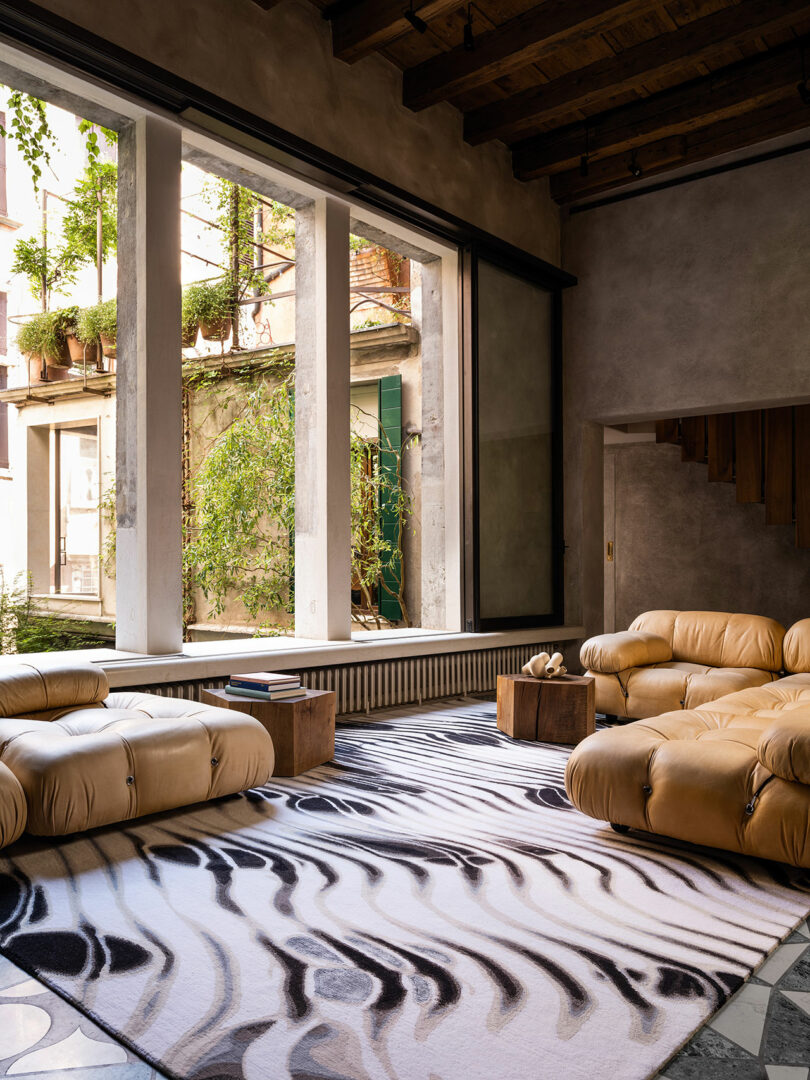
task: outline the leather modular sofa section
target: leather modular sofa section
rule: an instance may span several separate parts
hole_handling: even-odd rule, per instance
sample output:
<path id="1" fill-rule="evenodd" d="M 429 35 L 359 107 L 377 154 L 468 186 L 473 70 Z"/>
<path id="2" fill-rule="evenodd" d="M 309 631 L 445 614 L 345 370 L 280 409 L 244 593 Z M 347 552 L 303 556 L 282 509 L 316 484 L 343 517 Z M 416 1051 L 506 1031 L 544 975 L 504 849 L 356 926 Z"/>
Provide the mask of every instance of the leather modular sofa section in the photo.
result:
<path id="1" fill-rule="evenodd" d="M 804 620 L 789 631 L 783 646 L 790 665 L 804 664 L 808 670 L 761 686 L 739 691 L 693 709 L 668 711 L 656 717 L 602 730 L 583 741 L 571 754 L 566 771 L 566 787 L 573 804 L 584 813 L 623 828 L 636 828 L 682 840 L 789 863 L 810 869 L 810 620 Z"/>
<path id="2" fill-rule="evenodd" d="M 627 631 L 595 637 L 583 643 L 580 656 L 587 674 L 595 678 L 596 712 L 638 719 L 677 709 L 691 709 L 738 690 L 763 685 L 778 678 L 783 665 L 784 628 L 774 620 L 754 615 L 701 611 L 654 610 L 638 616 Z"/>
<path id="3" fill-rule="evenodd" d="M 24 829 L 38 835 L 63 835 L 235 793 L 265 783 L 273 773 L 274 758 L 272 739 L 262 725 L 250 715 L 191 702 L 138 693 L 110 693 L 104 672 L 92 665 L 51 666 L 41 669 L 28 663 L 0 667 L 0 846 L 11 843 Z"/>

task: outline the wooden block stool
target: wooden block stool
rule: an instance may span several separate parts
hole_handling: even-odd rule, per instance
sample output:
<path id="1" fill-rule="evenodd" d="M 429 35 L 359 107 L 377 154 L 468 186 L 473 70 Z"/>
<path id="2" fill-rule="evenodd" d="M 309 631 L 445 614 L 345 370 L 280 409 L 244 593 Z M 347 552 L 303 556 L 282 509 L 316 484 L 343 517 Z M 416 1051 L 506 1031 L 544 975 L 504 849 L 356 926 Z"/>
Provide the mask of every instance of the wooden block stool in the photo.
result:
<path id="1" fill-rule="evenodd" d="M 202 690 L 202 697 L 205 703 L 249 714 L 261 722 L 272 738 L 275 751 L 274 776 L 294 776 L 307 771 L 332 759 L 334 755 L 336 698 L 334 691 L 302 690 L 300 696 L 275 701 L 255 699 L 231 694 L 224 690 Z"/>
<path id="2" fill-rule="evenodd" d="M 497 727 L 512 738 L 566 744 L 576 744 L 595 731 L 595 679 L 589 676 L 566 675 L 549 679 L 536 679 L 528 676 L 507 674 L 497 676 Z"/>

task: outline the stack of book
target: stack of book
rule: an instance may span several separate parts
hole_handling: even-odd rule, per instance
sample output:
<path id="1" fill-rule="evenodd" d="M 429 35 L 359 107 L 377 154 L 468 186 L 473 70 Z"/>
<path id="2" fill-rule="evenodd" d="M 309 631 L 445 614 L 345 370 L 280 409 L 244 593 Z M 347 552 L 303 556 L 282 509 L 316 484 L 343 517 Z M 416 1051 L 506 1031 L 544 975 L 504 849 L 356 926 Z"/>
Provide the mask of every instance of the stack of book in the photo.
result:
<path id="1" fill-rule="evenodd" d="M 234 695 L 270 701 L 302 696 L 306 691 L 301 686 L 300 677 L 290 674 L 281 674 L 265 672 L 231 675 L 229 684 L 225 688 L 227 692 Z"/>

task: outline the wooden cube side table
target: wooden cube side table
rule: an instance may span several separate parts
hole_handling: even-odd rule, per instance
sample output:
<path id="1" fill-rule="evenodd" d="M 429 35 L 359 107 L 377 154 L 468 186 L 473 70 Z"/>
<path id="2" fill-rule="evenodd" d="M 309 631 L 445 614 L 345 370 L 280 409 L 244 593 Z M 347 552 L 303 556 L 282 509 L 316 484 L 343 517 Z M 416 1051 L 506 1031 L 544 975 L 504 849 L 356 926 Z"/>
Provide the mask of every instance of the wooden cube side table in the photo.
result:
<path id="1" fill-rule="evenodd" d="M 202 697 L 205 704 L 247 713 L 261 722 L 272 738 L 275 751 L 274 776 L 294 776 L 308 771 L 332 759 L 334 755 L 336 698 L 334 691 L 302 690 L 301 696 L 273 701 L 256 699 L 231 694 L 224 690 L 202 690 Z"/>
<path id="2" fill-rule="evenodd" d="M 512 738 L 566 744 L 576 744 L 595 731 L 595 679 L 590 676 L 567 675 L 550 679 L 537 679 L 521 675 L 498 675 L 497 686 L 497 727 Z"/>

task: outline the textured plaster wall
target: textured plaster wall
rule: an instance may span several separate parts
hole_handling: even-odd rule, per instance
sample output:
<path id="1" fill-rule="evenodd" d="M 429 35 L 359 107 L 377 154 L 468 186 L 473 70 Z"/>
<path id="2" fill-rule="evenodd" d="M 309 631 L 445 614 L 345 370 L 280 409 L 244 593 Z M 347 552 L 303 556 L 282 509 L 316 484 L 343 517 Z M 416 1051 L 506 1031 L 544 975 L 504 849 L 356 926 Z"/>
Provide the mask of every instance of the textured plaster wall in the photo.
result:
<path id="1" fill-rule="evenodd" d="M 606 537 L 615 539 L 615 629 L 626 628 L 639 612 L 652 608 L 669 608 L 731 610 L 771 616 L 787 626 L 810 613 L 810 551 L 795 548 L 793 526 L 765 526 L 764 504 L 737 505 L 734 484 L 708 483 L 706 465 L 681 462 L 679 448 L 650 442 L 606 450 L 606 481 L 614 490 L 606 492 Z M 615 520 L 611 522 L 611 506 L 615 507 Z"/>
<path id="2" fill-rule="evenodd" d="M 806 196 L 810 153 L 803 152 L 571 216 L 563 225 L 563 265 L 579 277 L 579 285 L 565 293 L 565 367 L 564 390 L 566 479 L 567 605 L 569 622 L 584 621 L 590 632 L 600 632 L 603 622 L 603 445 L 601 424 L 810 400 L 810 199 Z M 670 494 L 661 544 L 681 551 L 681 575 L 673 579 L 673 593 L 700 599 L 703 577 L 693 578 L 693 561 L 699 558 L 693 509 L 677 486 Z M 784 565 L 763 559 L 761 573 L 778 577 Z"/>
<path id="3" fill-rule="evenodd" d="M 510 153 L 501 143 L 475 148 L 463 142 L 461 113 L 446 103 L 415 114 L 401 104 L 401 71 L 375 54 L 351 66 L 332 57 L 330 30 L 317 9 L 305 0 L 284 0 L 270 12 L 262 11 L 253 0 L 60 0 L 39 0 L 42 6 L 269 121 L 530 252 L 555 263 L 559 262 L 559 218 L 544 180 L 521 184 L 512 177 Z"/>

